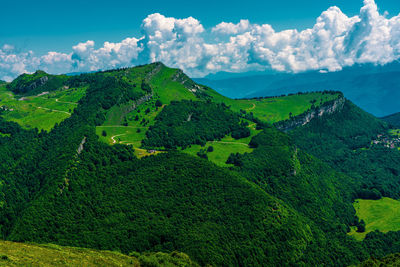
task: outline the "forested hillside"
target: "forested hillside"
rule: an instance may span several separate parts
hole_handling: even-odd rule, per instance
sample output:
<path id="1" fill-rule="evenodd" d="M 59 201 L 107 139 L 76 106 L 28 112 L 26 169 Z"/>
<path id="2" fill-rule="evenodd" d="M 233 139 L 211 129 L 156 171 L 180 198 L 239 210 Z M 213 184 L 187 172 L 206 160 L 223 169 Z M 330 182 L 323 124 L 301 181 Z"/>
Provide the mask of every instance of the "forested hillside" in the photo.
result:
<path id="1" fill-rule="evenodd" d="M 0 113 L 0 199 L 0 232 L 3 239 L 111 250 L 129 253 L 160 252 L 169 254 L 176 250 L 185 253 L 199 265 L 225 266 L 318 265 L 345 266 L 358 263 L 371 257 L 400 251 L 393 243 L 398 241 L 397 233 L 372 232 L 361 242 L 347 234 L 354 228 L 361 231 L 363 224 L 356 215 L 353 200 L 374 194 L 398 198 L 399 152 L 384 146 L 372 146 L 372 140 L 388 129 L 387 125 L 347 101 L 332 113 L 314 117 L 288 134 L 277 130 L 272 123 L 290 119 L 343 99 L 342 93 L 328 91 L 271 98 L 235 100 L 223 97 L 210 88 L 196 84 L 179 70 L 169 69 L 159 62 L 138 67 L 72 76 L 55 76 L 63 82 L 47 88 L 43 78 L 50 75 L 40 72 L 23 76 L 6 85 L 13 93 L 2 87 L 5 102 L 16 105 Z M 23 97 L 35 101 L 44 92 L 49 92 L 41 105 L 61 101 L 74 103 L 69 116 L 39 129 L 28 125 L 37 125 L 32 118 L 18 124 L 10 116 L 20 105 L 14 100 Z M 43 84 L 36 86 L 38 78 Z M 52 118 L 54 110 L 47 115 Z"/>
<path id="2" fill-rule="evenodd" d="M 309 153 L 323 160 L 332 166 L 354 178 L 360 185 L 359 190 L 359 194 L 363 193 L 363 190 L 378 190 L 381 195 L 396 198 L 400 198 L 400 180 L 398 179 L 400 172 L 400 152 L 396 149 L 391 148 L 379 143 L 375 144 L 372 141 L 377 139 L 377 135 L 382 135 L 388 131 L 388 126 L 384 123 L 371 115 L 366 113 L 347 100 L 342 111 L 314 120 L 305 126 L 292 131 L 290 134 L 297 145 Z"/>

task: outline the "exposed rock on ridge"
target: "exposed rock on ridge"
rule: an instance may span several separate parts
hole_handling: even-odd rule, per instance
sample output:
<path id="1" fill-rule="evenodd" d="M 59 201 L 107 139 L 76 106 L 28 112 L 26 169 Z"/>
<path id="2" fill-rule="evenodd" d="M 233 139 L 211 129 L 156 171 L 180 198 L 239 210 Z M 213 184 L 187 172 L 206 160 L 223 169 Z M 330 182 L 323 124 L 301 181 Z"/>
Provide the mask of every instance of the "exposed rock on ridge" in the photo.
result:
<path id="1" fill-rule="evenodd" d="M 274 126 L 278 129 L 285 132 L 292 130 L 298 127 L 303 126 L 307 124 L 312 120 L 323 116 L 327 114 L 332 114 L 339 111 L 343 109 L 346 100 L 342 94 L 338 98 L 324 103 L 320 106 L 305 112 L 299 115 L 286 120 L 275 123 Z"/>

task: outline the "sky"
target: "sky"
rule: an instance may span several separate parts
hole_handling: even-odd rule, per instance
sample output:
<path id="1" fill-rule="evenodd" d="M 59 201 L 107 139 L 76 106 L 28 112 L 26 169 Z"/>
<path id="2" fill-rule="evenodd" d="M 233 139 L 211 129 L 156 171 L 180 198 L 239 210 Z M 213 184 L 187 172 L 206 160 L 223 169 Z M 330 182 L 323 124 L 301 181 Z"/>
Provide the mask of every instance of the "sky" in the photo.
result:
<path id="1" fill-rule="evenodd" d="M 125 1 L 121 0 L 107 1 L 61 1 L 34 1 L 17 0 L 1 2 L 0 31 L 0 79 L 10 80 L 22 73 L 42 69 L 51 73 L 62 73 L 99 70 L 160 61 L 172 67 L 179 67 L 194 78 L 221 71 L 242 72 L 270 69 L 289 72 L 298 72 L 310 70 L 335 71 L 352 64 L 369 62 L 384 64 L 397 59 L 400 54 L 400 6 L 397 0 L 302 0 L 258 1 L 254 0 L 184 1 Z"/>

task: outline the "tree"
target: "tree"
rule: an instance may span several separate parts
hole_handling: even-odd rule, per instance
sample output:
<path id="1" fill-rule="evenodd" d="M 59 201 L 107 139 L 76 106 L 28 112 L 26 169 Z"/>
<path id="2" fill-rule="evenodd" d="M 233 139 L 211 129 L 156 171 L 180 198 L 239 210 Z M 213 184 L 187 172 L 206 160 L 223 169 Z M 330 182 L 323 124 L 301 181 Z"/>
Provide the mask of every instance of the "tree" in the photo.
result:
<path id="1" fill-rule="evenodd" d="M 214 150 L 213 146 L 210 146 L 207 148 L 207 152 L 213 152 Z"/>
<path id="2" fill-rule="evenodd" d="M 106 131 L 104 129 L 102 132 L 102 136 L 106 137 L 107 135 Z"/>
<path id="3" fill-rule="evenodd" d="M 150 108 L 147 108 L 145 111 L 146 114 L 150 113 Z"/>
<path id="4" fill-rule="evenodd" d="M 361 233 L 365 232 L 365 224 L 364 220 L 361 220 L 357 226 L 357 232 Z"/>
<path id="5" fill-rule="evenodd" d="M 161 101 L 158 99 L 157 99 L 155 103 L 156 108 L 157 107 L 161 107 L 163 105 Z"/>

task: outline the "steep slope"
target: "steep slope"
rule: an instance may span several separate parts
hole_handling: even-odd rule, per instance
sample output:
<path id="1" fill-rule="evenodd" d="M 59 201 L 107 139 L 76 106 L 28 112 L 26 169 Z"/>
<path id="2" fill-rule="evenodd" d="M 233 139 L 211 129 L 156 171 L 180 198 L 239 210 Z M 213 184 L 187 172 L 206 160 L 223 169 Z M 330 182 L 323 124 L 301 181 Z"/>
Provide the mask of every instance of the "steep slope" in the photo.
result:
<path id="1" fill-rule="evenodd" d="M 232 160 L 240 173 L 272 195 L 276 196 L 290 205 L 301 214 L 310 219 L 313 233 L 318 237 L 313 244 L 314 248 L 307 251 L 308 264 L 313 265 L 325 264 L 331 260 L 337 265 L 345 265 L 364 257 L 364 249 L 353 240 L 344 234 L 349 230 L 348 226 L 353 224 L 355 212 L 351 203 L 353 197 L 355 186 L 351 178 L 334 170 L 322 162 L 298 149 L 286 134 L 281 132 L 270 126 L 253 138 L 250 144 L 255 148 L 252 153 L 241 155 L 232 155 Z M 352 247 L 350 251 L 343 246 Z M 315 251 L 320 251 L 316 255 Z"/>
<path id="2" fill-rule="evenodd" d="M 172 251 L 178 249 L 188 254 L 201 264 L 211 264 L 219 266 L 266 264 L 288 264 L 298 262 L 308 245 L 313 238 L 304 219 L 282 203 L 239 177 L 222 170 L 203 160 L 182 154 L 168 153 L 135 161 L 133 154 L 124 148 L 111 148 L 98 144 L 92 144 L 90 139 L 80 157 L 80 163 L 70 176 L 68 186 L 60 193 L 56 185 L 33 202 L 16 225 L 9 238 L 20 241 L 55 242 L 60 244 L 126 251 Z M 282 240 L 278 247 L 275 240 Z M 125 160 L 119 159 L 124 154 Z M 104 166 L 104 161 L 111 162 Z"/>
<path id="3" fill-rule="evenodd" d="M 389 148 L 383 145 L 371 143 L 380 135 L 386 134 L 388 130 L 387 125 L 371 115 L 361 110 L 349 101 L 346 101 L 343 109 L 339 112 L 315 120 L 303 127 L 296 129 L 290 133 L 298 146 L 313 155 L 323 160 L 335 168 L 346 173 L 360 183 L 360 189 L 376 189 L 384 196 L 395 198 L 400 198 L 400 185 L 399 181 L 400 167 L 400 152 L 396 149 Z"/>
<path id="4" fill-rule="evenodd" d="M 7 88 L 17 94 L 27 94 L 31 95 L 40 93 L 46 91 L 52 91 L 61 88 L 64 84 L 68 77 L 64 75 L 51 75 L 39 70 L 32 74 L 23 74 L 18 77 L 14 80 L 11 83 L 7 84 Z"/>

